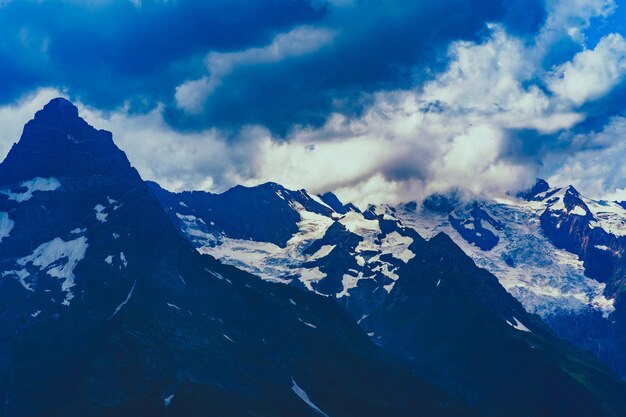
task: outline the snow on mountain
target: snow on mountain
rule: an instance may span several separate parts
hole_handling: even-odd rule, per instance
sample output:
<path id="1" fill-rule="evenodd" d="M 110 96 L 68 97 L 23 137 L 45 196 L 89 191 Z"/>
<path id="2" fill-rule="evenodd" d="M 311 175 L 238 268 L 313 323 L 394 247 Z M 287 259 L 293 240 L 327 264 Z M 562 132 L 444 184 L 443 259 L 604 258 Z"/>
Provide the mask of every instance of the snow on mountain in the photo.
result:
<path id="1" fill-rule="evenodd" d="M 45 178 L 37 177 L 21 183 L 17 190 L 4 189 L 0 191 L 0 193 L 5 194 L 11 200 L 22 202 L 26 201 L 32 198 L 34 192 L 39 191 L 53 191 L 61 186 L 60 182 L 55 178 Z"/>
<path id="2" fill-rule="evenodd" d="M 623 203 L 595 200 L 584 197 L 572 186 L 551 188 L 547 183 L 539 181 L 533 190 L 517 195 L 490 195 L 477 197 L 471 201 L 465 201 L 452 196 L 437 196 L 419 206 L 414 203 L 397 207 L 396 214 L 403 224 L 414 228 L 426 239 L 442 231 L 448 234 L 477 264 L 493 273 L 504 287 L 522 303 L 527 311 L 539 314 L 558 335 L 597 355 L 622 376 L 626 376 L 626 304 L 623 289 L 626 283 L 626 210 Z M 491 234 L 488 245 L 476 238 L 477 234 L 485 235 L 487 229 Z"/>
<path id="3" fill-rule="evenodd" d="M 416 254 L 410 248 L 413 243 L 443 232 L 450 236 L 478 265 L 494 274 L 502 286 L 521 303 L 528 312 L 539 314 L 557 334 L 597 354 L 626 376 L 626 355 L 620 353 L 622 342 L 616 342 L 622 321 L 617 313 L 617 286 L 609 277 L 622 266 L 618 261 L 626 250 L 626 242 L 620 240 L 626 232 L 626 210 L 619 203 L 590 200 L 582 196 L 572 187 L 552 188 L 541 180 L 533 189 L 519 195 L 502 194 L 482 196 L 469 200 L 456 196 L 433 195 L 422 204 L 408 203 L 394 207 L 386 205 L 371 206 L 364 213 L 350 205 L 344 205 L 331 193 L 316 199 L 305 191 L 289 191 L 275 184 L 249 188 L 238 187 L 221 195 L 196 193 L 170 193 L 153 184 L 153 189 L 174 221 L 200 251 L 272 281 L 303 287 L 311 291 L 336 298 L 356 320 L 369 315 L 393 289 L 405 266 Z M 239 205 L 256 206 L 270 200 L 279 197 L 272 206 L 263 206 L 262 218 L 243 215 Z M 219 218 L 220 207 L 231 203 L 229 222 L 246 224 L 250 231 L 239 225 L 235 228 L 224 227 Z M 268 227 L 281 232 L 279 240 L 276 234 L 251 232 Z M 307 201 L 319 203 L 312 206 L 301 203 Z M 438 286 L 445 282 L 445 277 L 439 277 Z M 227 195 L 238 193 L 237 201 Z M 590 234 L 594 244 L 586 244 Z"/>
<path id="4" fill-rule="evenodd" d="M 14 221 L 9 217 L 8 213 L 4 212 L 0 212 L 0 242 L 2 242 L 2 239 L 8 237 L 10 233 L 14 226 Z"/>
<path id="5" fill-rule="evenodd" d="M 224 262 L 253 273 L 269 281 L 301 286 L 316 293 L 341 299 L 351 297 L 360 292 L 373 292 L 383 288 L 388 294 L 398 277 L 397 270 L 414 256 L 409 247 L 416 237 L 414 232 L 401 226 L 397 220 L 387 213 L 362 212 L 352 205 L 343 205 L 334 195 L 314 196 L 303 190 L 291 191 L 272 183 L 250 188 L 238 187 L 219 195 L 204 193 L 169 193 L 155 184 L 151 185 L 172 219 L 201 253 L 209 254 Z M 354 317 L 360 317 L 365 310 L 358 300 L 347 302 Z M 231 212 L 226 224 L 219 221 L 221 207 L 235 200 L 235 205 L 228 206 Z M 263 206 L 262 216 L 248 216 L 249 210 L 236 205 Z M 265 228 L 275 228 L 276 233 L 258 233 Z M 376 298 L 382 299 L 385 295 L 377 293 Z M 266 205 L 265 201 L 273 201 L 273 205 Z"/>
<path id="6" fill-rule="evenodd" d="M 71 289 L 74 285 L 74 270 L 79 261 L 83 259 L 88 246 L 86 237 L 83 236 L 67 242 L 60 238 L 56 238 L 37 247 L 32 254 L 17 260 L 17 264 L 24 269 L 17 271 L 7 271 L 3 272 L 3 276 L 13 274 L 20 277 L 20 281 L 27 289 L 32 290 L 35 283 L 26 284 L 26 278 L 31 275 L 28 271 L 29 267 L 38 267 L 39 271 L 44 271 L 50 276 L 61 280 L 61 289 L 66 295 L 61 304 L 67 305 L 74 296 Z"/>
<path id="7" fill-rule="evenodd" d="M 213 230 L 209 232 L 202 213 L 184 214 L 194 204 L 183 198 L 170 208 L 183 230 L 196 245 L 198 250 L 275 282 L 291 283 L 294 279 L 313 291 L 340 298 L 347 297 L 360 281 L 377 277 L 386 281 L 383 286 L 389 293 L 398 277 L 398 268 L 415 256 L 409 248 L 414 239 L 405 227 L 413 229 L 427 239 L 440 232 L 450 235 L 478 264 L 496 275 L 503 286 L 523 304 L 528 311 L 545 317 L 563 313 L 573 313 L 588 309 L 597 310 L 606 318 L 614 310 L 613 299 L 604 295 L 606 284 L 586 276 L 583 264 L 574 253 L 556 248 L 541 228 L 540 216 L 545 210 L 564 211 L 577 217 L 592 212 L 599 227 L 614 228 L 622 221 L 626 221 L 626 210 L 617 204 L 586 200 L 587 206 L 573 206 L 567 211 L 564 201 L 567 189 L 550 189 L 530 201 L 510 195 L 500 195 L 458 205 L 451 211 L 438 211 L 414 204 L 405 204 L 397 207 L 377 206 L 365 213 L 352 209 L 340 214 L 325 204 L 331 211 L 323 214 L 310 211 L 296 201 L 288 201 L 287 191 L 278 191 L 277 195 L 298 215 L 296 230 L 283 247 L 273 242 L 229 237 L 227 232 Z M 322 265 L 333 253 L 342 249 L 324 236 L 335 223 L 343 227 L 340 234 L 353 235 L 359 240 L 356 246 L 347 250 L 346 255 L 352 259 L 353 266 L 332 273 L 340 273 L 339 288 L 333 292 L 318 290 L 315 285 L 328 276 Z M 392 230 L 381 230 L 381 221 L 394 225 Z M 312 200 L 317 200 L 304 191 L 299 191 Z"/>
<path id="8" fill-rule="evenodd" d="M 529 312 L 540 314 L 544 318 L 555 314 L 577 312 L 586 309 L 598 309 L 606 318 L 614 310 L 613 301 L 604 295 L 605 284 L 585 276 L 583 263 L 573 254 L 563 249 L 557 249 L 542 230 L 539 217 L 545 209 L 563 210 L 564 206 L 553 192 L 543 199 L 531 202 L 511 195 L 499 195 L 468 203 L 463 203 L 447 214 L 412 205 L 405 205 L 397 209 L 396 214 L 403 224 L 412 227 L 427 239 L 442 231 L 448 234 L 477 264 L 493 273 L 504 287 L 521 302 Z M 479 223 L 487 226 L 497 243 L 486 248 L 467 238 L 456 218 L 462 218 L 465 225 Z M 486 221 L 476 216 L 477 208 L 492 221 Z M 499 229 L 494 228 L 491 222 L 497 222 Z"/>
<path id="9" fill-rule="evenodd" d="M 54 99 L 35 115 L 0 166 L 0 333 L 0 416 L 161 416 L 218 415 L 231 416 L 270 415 L 283 417 L 312 414 L 317 407 L 332 416 L 373 415 L 421 415 L 466 416 L 466 407 L 384 354 L 334 301 L 290 286 L 269 283 L 238 269 L 198 253 L 176 229 L 154 195 L 107 132 L 90 127 L 66 99 Z M 262 190 L 260 202 L 232 214 L 247 191 L 239 188 L 226 197 L 232 199 L 205 214 L 203 231 L 246 241 L 266 239 L 278 252 L 301 251 L 303 242 L 323 239 L 332 220 L 329 205 L 300 192 L 289 193 L 271 184 Z M 323 267 L 300 266 L 307 269 L 302 275 L 312 279 Z M 263 224 L 250 226 L 240 219 L 255 217 Z M 327 246 L 312 262 L 329 257 Z M 182 227 L 196 219 L 175 217 Z M 193 215 L 184 206 L 177 203 L 181 215 Z"/>

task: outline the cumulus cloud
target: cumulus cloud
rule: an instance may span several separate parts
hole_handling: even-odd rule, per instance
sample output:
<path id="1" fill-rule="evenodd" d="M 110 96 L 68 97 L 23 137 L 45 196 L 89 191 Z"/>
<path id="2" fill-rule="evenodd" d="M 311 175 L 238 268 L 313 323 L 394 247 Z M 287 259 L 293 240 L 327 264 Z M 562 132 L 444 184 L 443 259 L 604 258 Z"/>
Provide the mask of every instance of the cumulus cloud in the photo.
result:
<path id="1" fill-rule="evenodd" d="M 577 151 L 560 154 L 556 153 L 549 155 L 547 163 L 551 168 L 548 180 L 555 184 L 573 184 L 592 198 L 626 201 L 626 167 L 623 162 L 626 150 L 626 117 L 615 117 L 604 128 L 597 132 L 581 135 L 575 135 L 569 139 Z"/>
<path id="2" fill-rule="evenodd" d="M 122 1 L 100 0 L 90 1 L 60 0 L 52 2 L 4 2 L 0 14 L 0 103 L 8 103 L 28 92 L 50 85 L 63 87 L 71 98 L 111 111 L 129 102 L 133 111 L 148 112 L 162 104 L 166 122 L 180 130 L 202 130 L 212 127 L 234 130 L 249 124 L 263 125 L 284 138 L 294 126 L 321 126 L 334 111 L 359 114 L 365 105 L 360 97 L 384 89 L 407 88 L 431 75 L 419 69 L 435 66 L 450 41 L 461 39 L 479 40 L 486 21 L 500 22 L 518 35 L 534 34 L 545 17 L 544 0 L 445 0 L 427 3 L 401 0 L 393 3 L 374 0 L 242 0 Z M 326 44 L 330 33 L 334 33 L 332 42 Z"/>
<path id="3" fill-rule="evenodd" d="M 24 96 L 14 103 L 3 106 L 0 106 L 0 159 L 4 159 L 11 146 L 19 140 L 24 126 L 26 122 L 33 118 L 35 112 L 39 110 L 54 97 L 64 96 L 63 92 L 53 88 L 44 88 L 32 93 Z"/>
<path id="4" fill-rule="evenodd" d="M 81 116 L 94 127 L 111 131 L 117 145 L 126 152 L 131 162 L 138 170 L 144 179 L 157 180 L 164 186 L 173 190 L 194 189 L 222 191 L 232 185 L 244 182 L 254 175 L 254 164 L 250 156 L 256 154 L 256 148 L 262 145 L 264 135 L 267 142 L 267 130 L 250 128 L 241 133 L 247 138 L 232 142 L 229 137 L 216 129 L 208 129 L 202 132 L 182 133 L 171 128 L 165 121 L 162 114 L 162 107 L 158 107 L 147 113 L 131 113 L 127 105 L 112 111 L 102 111 L 80 102 L 75 102 Z M 19 139 L 25 123 L 53 97 L 67 97 L 66 93 L 57 89 L 46 88 L 24 97 L 14 104 L 0 107 L 0 160 L 5 157 L 11 145 Z"/>
<path id="5" fill-rule="evenodd" d="M 588 126 L 588 104 L 618 88 L 623 77 L 624 41 L 618 34 L 605 35 L 591 48 L 585 35 L 596 18 L 603 18 L 616 8 L 612 1 L 595 0 L 583 2 L 548 1 L 548 17 L 523 29 L 507 22 L 507 13 L 493 12 L 503 23 L 484 23 L 485 17 L 464 9 L 468 2 L 453 3 L 462 9 L 459 15 L 453 13 L 440 34 L 430 35 L 426 24 L 441 14 L 446 7 L 407 4 L 388 9 L 376 1 L 311 2 L 313 9 L 327 13 L 323 25 L 294 24 L 240 48 L 195 51 L 202 58 L 189 64 L 196 72 L 183 71 L 170 88 L 176 90 L 174 110 L 165 96 L 138 110 L 133 97 L 116 106 L 97 106 L 90 99 L 80 100 L 79 107 L 86 119 L 97 127 L 109 129 L 144 178 L 153 179 L 174 190 L 193 189 L 220 191 L 237 184 L 252 185 L 273 180 L 291 188 L 306 188 L 313 192 L 336 191 L 341 198 L 363 206 L 373 202 L 396 202 L 420 199 L 431 193 L 463 188 L 473 193 L 513 190 L 530 184 L 537 175 L 548 175 L 556 183 L 572 182 L 607 194 L 626 185 L 601 179 L 610 173 L 597 165 L 610 155 L 623 155 L 626 150 L 620 147 L 621 119 L 613 116 L 610 126 Z M 0 107 L 0 118 L 13 126 L 23 114 L 31 114 L 53 90 L 43 90 L 12 105 Z M 457 32 L 453 27 L 458 16 L 470 17 Z M 554 54 L 565 39 L 569 42 L 566 54 Z M 0 149 L 7 149 L 9 137 L 0 137 Z"/>
<path id="6" fill-rule="evenodd" d="M 580 105 L 590 100 L 601 97 L 622 81 L 626 72 L 626 42 L 620 34 L 611 34 L 602 38 L 594 49 L 586 49 L 576 54 L 572 60 L 556 67 L 551 75 L 547 80 L 547 85 L 550 90 L 564 100 L 568 100 L 576 105 Z"/>

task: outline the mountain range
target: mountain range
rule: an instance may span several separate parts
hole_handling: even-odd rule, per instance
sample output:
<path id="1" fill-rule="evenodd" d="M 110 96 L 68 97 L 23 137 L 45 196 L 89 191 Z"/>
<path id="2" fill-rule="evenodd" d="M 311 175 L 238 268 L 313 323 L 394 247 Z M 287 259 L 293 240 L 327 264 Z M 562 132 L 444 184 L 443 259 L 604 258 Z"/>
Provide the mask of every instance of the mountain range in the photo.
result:
<path id="1" fill-rule="evenodd" d="M 622 377 L 626 377 L 626 324 L 624 320 L 624 262 L 621 257 L 626 251 L 626 211 L 624 203 L 587 199 L 572 187 L 552 188 L 541 179 L 532 188 L 522 193 L 481 196 L 468 196 L 460 192 L 431 196 L 420 204 L 411 202 L 395 206 L 385 205 L 371 206 L 362 212 L 352 205 L 343 205 L 334 195 L 314 196 L 303 190 L 294 192 L 272 183 L 250 188 L 236 187 L 220 195 L 198 192 L 169 193 L 154 183 L 150 185 L 180 230 L 199 250 L 270 280 L 279 280 L 336 298 L 357 321 L 372 312 L 390 293 L 405 266 L 417 254 L 410 246 L 423 238 L 429 239 L 444 232 L 479 266 L 493 273 L 504 288 L 520 302 L 529 313 L 538 314 L 556 334 L 601 358 Z M 234 233 L 217 218 L 213 201 L 229 200 L 234 193 L 247 193 L 251 200 L 275 201 L 276 212 L 289 213 L 282 222 L 286 230 L 297 230 L 288 241 Z M 267 225 L 273 223 L 267 208 L 260 209 L 263 217 L 230 212 L 230 223 Z"/>
<path id="2" fill-rule="evenodd" d="M 108 132 L 90 127 L 66 99 L 54 99 L 35 115 L 0 167 L 0 416 L 388 416 L 626 416 L 625 360 L 622 255 L 625 211 L 620 203 L 588 200 L 571 187 L 551 188 L 543 181 L 523 194 L 466 198 L 459 193 L 433 196 L 421 204 L 371 206 L 362 211 L 329 193 L 317 196 L 271 183 L 249 188 L 239 186 L 220 194 L 201 192 L 173 193 L 141 178 Z"/>

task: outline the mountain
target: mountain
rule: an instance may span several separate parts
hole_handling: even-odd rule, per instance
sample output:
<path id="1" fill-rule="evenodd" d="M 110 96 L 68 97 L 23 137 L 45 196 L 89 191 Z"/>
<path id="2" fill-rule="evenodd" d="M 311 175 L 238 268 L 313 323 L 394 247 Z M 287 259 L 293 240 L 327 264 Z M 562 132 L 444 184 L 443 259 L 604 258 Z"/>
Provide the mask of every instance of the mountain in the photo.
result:
<path id="1" fill-rule="evenodd" d="M 254 187 L 237 186 L 221 194 L 198 192 L 170 193 L 154 183 L 148 183 L 173 221 L 201 253 L 209 254 L 225 262 L 260 276 L 269 281 L 286 283 L 337 299 L 355 319 L 359 319 L 385 298 L 399 276 L 394 272 L 415 255 L 408 248 L 413 241 L 422 239 L 414 230 L 404 227 L 388 213 L 369 211 L 362 213 L 354 206 L 341 204 L 336 197 L 312 195 L 303 190 L 291 191 L 277 184 L 269 183 Z"/>
<path id="2" fill-rule="evenodd" d="M 114 143 L 109 132 L 93 129 L 78 114 L 76 107 L 64 99 L 54 99 L 35 115 L 0 167 L 0 414 L 7 417 L 38 416 L 180 416 L 220 415 L 237 416 L 472 415 L 472 411 L 450 396 L 419 379 L 397 360 L 382 351 L 333 300 L 293 287 L 266 282 L 196 251 L 174 226 L 152 192 Z M 268 228 L 263 232 L 280 242 L 281 235 Z M 323 204 L 311 205 L 311 210 L 323 210 Z"/>
<path id="3" fill-rule="evenodd" d="M 193 193 L 169 193 L 154 183 L 150 185 L 183 235 L 193 242 L 200 252 L 211 253 L 225 262 L 235 264 L 274 281 L 277 275 L 286 284 L 335 297 L 378 345 L 406 363 L 419 378 L 431 381 L 472 403 L 487 415 L 528 416 L 577 415 L 626 415 L 625 383 L 592 355 L 570 345 L 556 336 L 538 315 L 531 314 L 502 286 L 511 276 L 500 279 L 480 268 L 444 233 L 424 240 L 417 231 L 416 223 L 435 224 L 419 216 L 426 210 L 436 220 L 445 219 L 450 231 L 467 246 L 481 252 L 497 251 L 509 223 L 477 202 L 465 203 L 440 196 L 428 200 L 423 209 L 414 203 L 398 207 L 380 206 L 361 211 L 314 213 L 302 207 L 301 203 L 285 198 L 281 211 L 289 207 L 300 216 L 297 230 L 282 249 L 277 242 L 255 241 L 251 235 L 234 239 L 211 217 L 214 203 L 231 192 L 212 194 L 202 204 L 189 198 Z M 292 192 L 275 185 L 248 188 L 244 204 L 255 206 L 273 193 L 313 197 L 304 191 Z M 207 224 L 217 229 L 210 244 L 206 246 L 194 238 L 198 233 L 189 233 Z M 521 259 L 533 259 L 531 245 L 515 255 Z M 256 217 L 237 218 L 238 222 L 256 224 Z M 553 277 L 560 283 L 568 280 L 567 276 Z M 544 237 L 548 250 L 557 249 Z M 533 305 L 540 306 L 539 299 L 530 297 Z M 515 283 L 527 278 L 520 272 Z M 233 216 L 242 209 L 232 206 Z M 276 271 L 273 277 L 265 275 L 268 271 Z M 599 317 L 604 321 L 600 304 Z"/>
<path id="4" fill-rule="evenodd" d="M 597 201 L 584 197 L 573 187 L 551 187 L 544 180 L 540 180 L 530 190 L 516 195 L 485 195 L 461 200 L 456 194 L 432 196 L 421 205 L 409 204 L 396 207 L 396 217 L 428 238 L 442 232 L 447 234 L 480 266 L 495 274 L 506 290 L 518 299 L 530 313 L 538 313 L 556 334 L 593 353 L 626 379 L 626 310 L 623 293 L 625 278 L 623 255 L 626 251 L 626 209 L 617 202 Z M 490 245 L 478 245 L 481 236 L 489 236 Z"/>
<path id="5" fill-rule="evenodd" d="M 393 290 L 381 305 L 362 321 L 361 325 L 380 346 L 404 359 L 416 374 L 436 383 L 478 405 L 489 415 L 524 416 L 573 416 L 626 415 L 625 383 L 589 353 L 578 350 L 555 336 L 538 316 L 527 313 L 521 304 L 502 287 L 495 276 L 477 266 L 447 235 L 440 233 L 422 245 L 410 247 L 417 255 L 402 270 Z"/>

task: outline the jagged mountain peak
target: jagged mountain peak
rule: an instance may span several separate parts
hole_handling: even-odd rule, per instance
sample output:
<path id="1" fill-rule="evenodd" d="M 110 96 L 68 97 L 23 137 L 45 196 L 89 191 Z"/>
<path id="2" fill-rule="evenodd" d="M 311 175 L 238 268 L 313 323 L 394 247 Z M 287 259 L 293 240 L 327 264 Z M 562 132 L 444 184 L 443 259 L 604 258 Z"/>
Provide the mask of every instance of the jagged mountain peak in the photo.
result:
<path id="1" fill-rule="evenodd" d="M 539 178 L 537 178 L 533 186 L 525 190 L 518 192 L 517 196 L 526 200 L 532 200 L 536 196 L 541 193 L 543 193 L 549 190 L 550 186 L 546 180 Z"/>
<path id="2" fill-rule="evenodd" d="M 78 109 L 72 102 L 62 97 L 58 97 L 52 99 L 40 110 L 35 115 L 36 119 L 46 118 L 55 122 L 68 118 L 79 118 Z"/>
<path id="3" fill-rule="evenodd" d="M 565 187 L 565 193 L 567 193 L 571 194 L 575 196 L 580 196 L 580 194 L 578 190 L 572 185 L 567 185 L 569 186 Z"/>
<path id="4" fill-rule="evenodd" d="M 79 143 L 92 140 L 96 140 L 112 142 L 112 136 L 110 132 L 96 129 L 87 123 L 79 114 L 78 108 L 71 102 L 64 98 L 59 97 L 51 100 L 40 110 L 36 112 L 34 118 L 27 123 L 24 129 L 24 133 L 21 141 L 25 139 L 31 140 L 36 139 L 38 140 L 37 144 L 41 146 L 43 141 L 49 141 L 61 138 L 67 140 L 72 143 Z M 46 135 L 30 135 L 31 130 L 39 133 L 43 131 L 47 133 Z"/>
<path id="5" fill-rule="evenodd" d="M 94 128 L 79 116 L 77 107 L 64 98 L 55 98 L 43 107 L 25 126 L 20 139 L 11 149 L 0 168 L 0 184 L 9 185 L 31 180 L 37 177 L 45 178 L 56 177 L 87 177 L 91 176 L 108 177 L 133 176 L 133 180 L 139 181 L 139 176 L 132 168 L 124 152 L 119 149 L 113 141 L 111 132 Z"/>
<path id="6" fill-rule="evenodd" d="M 344 204 L 339 199 L 334 193 L 330 192 L 326 192 L 326 193 L 318 195 L 319 198 L 336 212 L 340 214 L 345 214 L 350 211 L 354 211 L 360 213 L 360 211 L 354 204 L 350 203 Z"/>
<path id="7" fill-rule="evenodd" d="M 55 100 L 28 123 L 22 138 L 0 165 L 0 354 L 0 416 L 116 416 L 271 415 L 275 416 L 312 415 L 317 408 L 334 416 L 361 415 L 468 415 L 451 409 L 450 400 L 383 355 L 340 307 L 327 299 L 289 287 L 267 283 L 199 253 L 177 232 L 152 192 L 136 173 L 129 175 L 130 163 L 105 132 L 91 128 L 67 101 Z M 268 221 L 265 233 L 275 233 L 277 220 L 295 217 L 284 203 L 285 211 L 260 220 Z M 250 219 L 262 212 L 263 204 L 253 204 L 241 214 Z M 228 201 L 215 221 L 234 217 Z"/>

